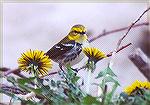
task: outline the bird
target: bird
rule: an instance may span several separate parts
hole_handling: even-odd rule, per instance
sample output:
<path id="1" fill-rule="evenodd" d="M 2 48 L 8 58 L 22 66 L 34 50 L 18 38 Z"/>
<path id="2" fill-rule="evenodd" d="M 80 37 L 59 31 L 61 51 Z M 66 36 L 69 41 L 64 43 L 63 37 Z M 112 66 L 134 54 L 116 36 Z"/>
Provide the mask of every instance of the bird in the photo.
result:
<path id="1" fill-rule="evenodd" d="M 84 26 L 80 24 L 76 24 L 78 25 L 74 25 L 71 29 L 67 36 L 65 37 L 56 44 L 46 52 L 46 56 L 47 54 L 52 61 L 53 59 L 53 61 L 58 63 L 60 68 L 62 69 L 62 67 L 67 67 L 68 64 L 71 67 L 76 64 L 80 62 L 85 56 L 85 55 L 82 51 L 83 48 L 89 46 L 89 43 L 87 35 L 87 31 L 85 27 L 86 26 Z"/>

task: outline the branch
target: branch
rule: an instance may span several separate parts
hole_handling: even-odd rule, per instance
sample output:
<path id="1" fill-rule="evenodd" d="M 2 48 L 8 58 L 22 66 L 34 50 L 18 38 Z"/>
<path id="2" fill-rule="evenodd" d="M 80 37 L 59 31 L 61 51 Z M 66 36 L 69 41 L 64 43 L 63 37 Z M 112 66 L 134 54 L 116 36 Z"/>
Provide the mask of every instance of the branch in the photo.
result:
<path id="1" fill-rule="evenodd" d="M 121 43 L 123 40 L 128 34 L 134 25 L 139 21 L 140 21 L 140 20 L 144 14 L 150 10 L 150 7 L 144 11 L 135 21 L 135 22 L 132 23 L 129 27 L 127 31 L 123 37 L 118 41 L 117 48 L 118 49 L 121 44 Z"/>
<path id="2" fill-rule="evenodd" d="M 2 103 L 0 101 L 0 105 L 6 105 L 8 104 Z"/>
<path id="3" fill-rule="evenodd" d="M 120 51 L 129 46 L 133 44 L 131 43 L 128 44 L 124 46 L 123 46 L 116 51 L 116 53 L 120 52 Z M 107 57 L 113 56 L 112 55 L 113 51 L 112 53 L 111 51 L 108 55 L 107 53 Z"/>
<path id="4" fill-rule="evenodd" d="M 25 76 L 20 73 L 21 72 L 19 68 L 15 69 L 10 70 L 12 69 L 4 67 L 0 68 L 0 71 L 5 73 L 2 75 L 7 76 L 12 73 L 22 78 L 27 78 Z"/>
<path id="5" fill-rule="evenodd" d="M 24 91 L 19 88 L 12 86 L 8 86 L 4 84 L 0 84 L 0 89 L 4 91 L 4 95 L 6 93 L 11 93 L 12 95 L 12 93 L 16 95 L 14 96 L 18 96 L 16 97 L 23 99 L 28 99 L 34 97 L 34 96 L 39 99 L 41 100 L 45 99 L 41 96 L 40 95 L 36 95 L 34 92 L 29 93 L 25 91 Z M 1 105 L 1 102 L 0 104 Z"/>
<path id="6" fill-rule="evenodd" d="M 21 73 L 20 72 L 20 69 L 19 68 L 11 70 L 8 68 L 8 69 L 4 74 L 4 76 L 6 76 L 12 73 L 17 74 Z M 5 69 L 7 69 L 6 67 Z"/>
<path id="7" fill-rule="evenodd" d="M 144 53 L 140 48 L 138 48 L 134 51 L 136 52 L 133 52 L 133 53 L 129 55 L 129 59 L 134 63 L 139 70 L 148 80 L 149 82 L 150 80 L 150 60 Z"/>
<path id="8" fill-rule="evenodd" d="M 105 32 L 107 31 L 104 31 L 100 34 L 90 39 L 89 42 L 93 42 L 93 41 L 97 40 L 97 39 L 110 34 L 116 33 L 122 31 L 126 30 L 131 26 L 126 26 L 128 27 L 124 27 L 122 28 L 116 29 L 109 31 Z M 148 26 L 149 24 L 149 22 L 145 22 L 137 24 L 133 26 L 132 27 L 132 28 L 136 28 L 142 26 Z"/>
<path id="9" fill-rule="evenodd" d="M 144 14 L 150 10 L 150 7 L 144 11 L 135 21 L 136 22 L 134 22 L 129 26 L 127 32 L 123 35 L 124 36 L 120 38 L 117 44 L 116 49 L 114 49 L 113 53 L 112 51 L 112 56 L 108 64 L 109 67 L 111 68 L 113 64 L 113 60 L 117 52 L 118 51 L 121 44 L 123 40 L 128 34 L 134 25 L 141 19 Z"/>
<path id="10" fill-rule="evenodd" d="M 16 87 L 12 86 L 8 86 L 4 84 L 0 84 L 0 88 L 4 91 L 5 91 L 16 94 L 21 94 L 23 95 L 28 94 L 26 92 Z"/>

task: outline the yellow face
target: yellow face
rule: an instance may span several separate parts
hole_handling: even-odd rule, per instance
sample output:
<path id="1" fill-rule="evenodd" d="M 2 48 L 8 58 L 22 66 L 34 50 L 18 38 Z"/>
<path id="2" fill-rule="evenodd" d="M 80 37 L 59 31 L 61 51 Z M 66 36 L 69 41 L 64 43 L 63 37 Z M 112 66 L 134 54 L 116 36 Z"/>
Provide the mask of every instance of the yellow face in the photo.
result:
<path id="1" fill-rule="evenodd" d="M 81 43 L 86 40 L 87 40 L 86 29 L 83 25 L 74 25 L 71 29 L 70 34 L 69 32 L 68 38 L 71 40 L 75 40 L 77 42 Z"/>

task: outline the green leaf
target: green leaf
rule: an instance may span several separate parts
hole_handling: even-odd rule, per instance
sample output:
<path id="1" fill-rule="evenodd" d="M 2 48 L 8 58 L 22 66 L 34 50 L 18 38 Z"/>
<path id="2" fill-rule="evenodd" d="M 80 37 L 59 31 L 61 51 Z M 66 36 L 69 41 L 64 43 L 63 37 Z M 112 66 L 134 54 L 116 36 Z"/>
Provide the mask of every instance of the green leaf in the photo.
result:
<path id="1" fill-rule="evenodd" d="M 59 79 L 56 84 L 57 84 L 57 86 L 58 88 L 61 83 L 61 81 Z"/>
<path id="2" fill-rule="evenodd" d="M 150 90 L 146 90 L 145 92 L 144 90 L 144 95 L 146 100 L 150 101 Z"/>
<path id="3" fill-rule="evenodd" d="M 74 79 L 72 81 L 74 84 L 81 78 L 78 76 L 74 77 Z"/>
<path id="4" fill-rule="evenodd" d="M 35 88 L 31 88 L 29 89 L 35 93 L 35 94 L 42 95 L 41 92 L 42 94 L 42 89 L 41 88 L 33 89 Z"/>
<path id="5" fill-rule="evenodd" d="M 88 61 L 88 63 L 86 65 L 89 71 L 90 69 L 92 73 L 93 73 L 96 68 L 96 63 L 95 65 L 94 61 Z"/>
<path id="6" fill-rule="evenodd" d="M 11 76 L 9 76 L 8 78 L 7 76 L 7 81 L 12 83 L 14 86 L 16 82 L 17 82 L 15 78 Z"/>
<path id="7" fill-rule="evenodd" d="M 36 77 L 32 77 L 28 78 L 25 78 L 21 79 L 23 78 L 19 79 L 21 78 L 17 79 L 18 83 L 24 85 L 26 83 L 30 84 L 30 83 L 34 81 Z"/>
<path id="8" fill-rule="evenodd" d="M 110 67 L 107 67 L 106 72 L 108 75 L 115 77 L 117 77 L 114 73 Z"/>
<path id="9" fill-rule="evenodd" d="M 55 81 L 53 80 L 51 80 L 51 86 L 56 87 L 57 85 Z"/>
<path id="10" fill-rule="evenodd" d="M 67 74 L 72 77 L 75 75 L 75 74 L 71 67 L 68 67 L 67 70 Z"/>
<path id="11" fill-rule="evenodd" d="M 75 84 L 80 78 L 79 76 L 76 76 L 76 74 L 72 69 L 71 67 L 66 68 L 68 69 L 67 72 L 67 76 L 70 81 Z"/>
<path id="12" fill-rule="evenodd" d="M 111 76 L 107 76 L 103 79 L 104 83 L 110 82 L 114 83 L 118 85 L 120 85 L 118 81 L 116 80 Z"/>
<path id="13" fill-rule="evenodd" d="M 97 79 L 101 77 L 103 77 L 107 75 L 109 75 L 115 77 L 113 76 L 117 77 L 116 76 L 110 67 L 108 67 L 104 70 L 99 72 L 98 76 L 95 78 Z"/>
<path id="14" fill-rule="evenodd" d="M 120 97 L 122 97 L 124 99 L 128 99 L 128 95 L 126 93 L 122 92 L 121 94 L 120 92 Z"/>
<path id="15" fill-rule="evenodd" d="M 14 94 L 4 90 L 0 88 L 0 93 L 2 93 L 11 97 L 15 97 L 15 95 Z"/>
<path id="16" fill-rule="evenodd" d="M 115 83 L 112 88 L 111 92 L 109 93 L 107 93 L 106 98 L 106 105 L 109 105 L 112 101 L 112 97 L 113 97 L 116 90 L 118 86 L 118 83 Z"/>
<path id="17" fill-rule="evenodd" d="M 100 103 L 97 99 L 97 97 L 92 97 L 94 96 L 87 95 L 87 96 L 83 98 L 83 103 L 82 101 L 83 105 L 100 105 Z"/>
<path id="18" fill-rule="evenodd" d="M 49 86 L 47 85 L 48 86 L 44 86 L 40 89 L 42 89 L 42 94 L 49 94 L 47 93 L 51 91 Z"/>

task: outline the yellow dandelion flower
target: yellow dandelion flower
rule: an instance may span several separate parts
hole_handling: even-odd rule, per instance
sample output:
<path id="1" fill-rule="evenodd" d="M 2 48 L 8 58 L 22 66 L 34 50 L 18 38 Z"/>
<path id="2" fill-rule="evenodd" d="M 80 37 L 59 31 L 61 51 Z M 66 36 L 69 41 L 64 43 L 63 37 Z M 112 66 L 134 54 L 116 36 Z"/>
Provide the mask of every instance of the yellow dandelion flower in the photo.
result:
<path id="1" fill-rule="evenodd" d="M 132 83 L 132 85 L 125 88 L 124 91 L 126 93 L 129 95 L 130 95 L 134 92 L 139 89 L 150 89 L 150 82 L 144 81 L 146 82 L 144 82 L 137 80 L 136 81 Z"/>
<path id="2" fill-rule="evenodd" d="M 89 58 L 89 60 L 96 62 L 95 63 L 100 60 L 107 57 L 104 52 L 100 51 L 98 48 L 90 47 L 85 47 L 87 48 L 83 48 L 83 51 L 85 55 Z"/>
<path id="3" fill-rule="evenodd" d="M 24 71 L 31 73 L 32 72 L 36 72 L 34 71 L 31 70 L 37 70 L 35 71 L 40 75 L 44 75 L 48 74 L 48 69 L 49 71 L 52 67 L 52 63 L 48 56 L 44 54 L 46 53 L 42 52 L 44 51 L 34 50 L 32 52 L 31 48 L 30 50 L 22 54 L 21 56 L 18 60 L 19 68 Z"/>

